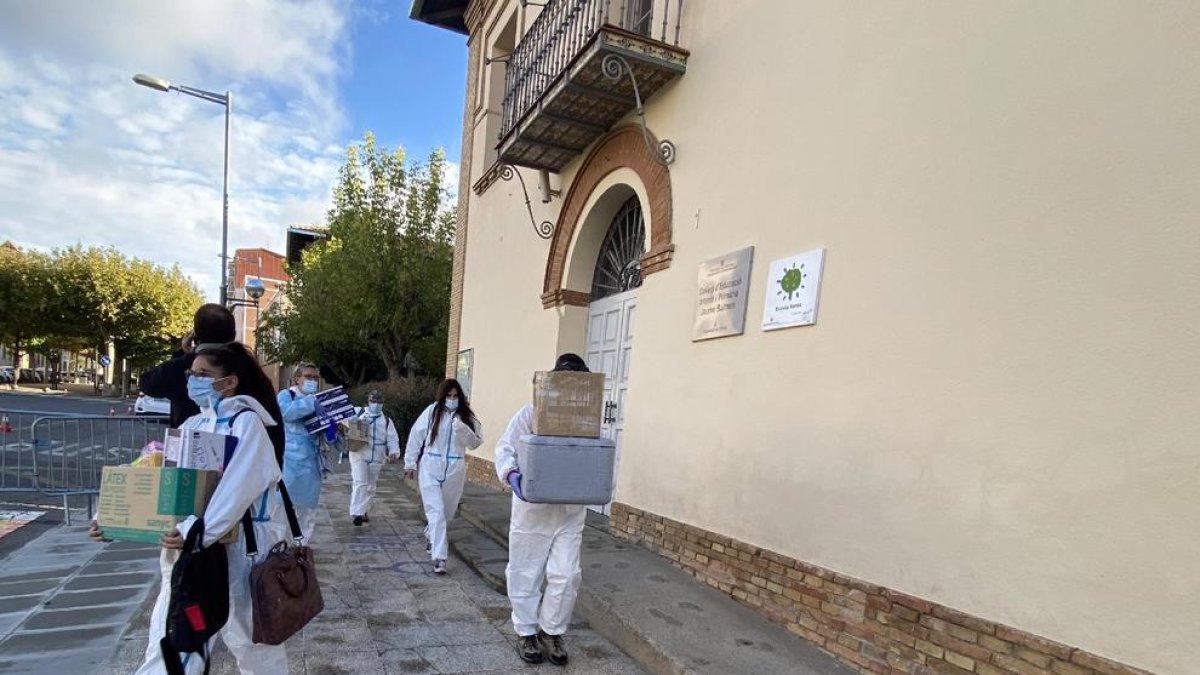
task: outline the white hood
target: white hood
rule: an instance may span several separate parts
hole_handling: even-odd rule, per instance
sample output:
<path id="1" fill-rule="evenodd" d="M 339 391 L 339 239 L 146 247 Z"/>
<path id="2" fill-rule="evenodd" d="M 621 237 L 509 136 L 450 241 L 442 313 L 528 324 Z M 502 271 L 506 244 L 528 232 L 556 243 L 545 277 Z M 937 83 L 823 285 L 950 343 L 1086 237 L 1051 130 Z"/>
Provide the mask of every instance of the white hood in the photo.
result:
<path id="1" fill-rule="evenodd" d="M 275 421 L 261 404 L 255 398 L 245 395 L 237 395 L 232 397 L 220 400 L 217 412 L 221 417 L 228 417 L 242 410 L 251 410 L 257 414 L 264 426 L 269 427 L 277 425 Z"/>

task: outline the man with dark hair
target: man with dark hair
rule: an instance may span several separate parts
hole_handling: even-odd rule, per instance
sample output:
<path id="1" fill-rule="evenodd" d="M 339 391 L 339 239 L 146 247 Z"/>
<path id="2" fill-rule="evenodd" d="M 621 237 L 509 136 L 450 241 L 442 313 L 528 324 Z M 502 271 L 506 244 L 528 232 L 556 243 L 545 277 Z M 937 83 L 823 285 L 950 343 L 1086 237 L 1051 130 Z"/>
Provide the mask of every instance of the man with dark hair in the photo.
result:
<path id="1" fill-rule="evenodd" d="M 522 435 L 532 434 L 533 405 L 527 404 L 515 414 L 495 447 L 496 471 L 501 481 L 511 486 L 513 493 L 509 535 L 509 560 L 506 570 L 507 593 L 512 607 L 512 623 L 520 639 L 519 654 L 527 663 L 539 663 L 548 658 L 553 665 L 566 666 L 569 659 L 563 638 L 571 619 L 581 579 L 580 557 L 586 509 L 583 505 L 561 504 L 534 504 L 525 501 L 521 488 L 521 470 L 517 463 L 517 446 Z M 589 372 L 586 362 L 577 354 L 565 353 L 557 359 L 553 371 Z"/>
<path id="2" fill-rule="evenodd" d="M 208 346 L 225 344 L 234 341 L 237 333 L 233 314 L 222 305 L 210 303 L 201 306 L 194 315 L 192 332 L 183 338 L 180 348 L 171 358 L 159 365 L 144 372 L 139 381 L 139 389 L 147 396 L 169 400 L 171 405 L 170 426 L 176 428 L 191 416 L 199 413 L 199 409 L 187 394 L 187 373 L 196 354 Z"/>

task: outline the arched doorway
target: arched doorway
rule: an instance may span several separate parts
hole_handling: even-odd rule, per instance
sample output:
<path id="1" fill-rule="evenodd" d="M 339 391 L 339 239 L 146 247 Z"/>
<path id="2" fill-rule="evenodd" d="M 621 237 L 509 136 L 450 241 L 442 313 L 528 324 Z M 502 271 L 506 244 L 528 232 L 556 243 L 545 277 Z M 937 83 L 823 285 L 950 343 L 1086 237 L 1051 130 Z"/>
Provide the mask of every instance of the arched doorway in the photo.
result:
<path id="1" fill-rule="evenodd" d="M 642 281 L 641 266 L 646 244 L 645 225 L 641 205 L 636 194 L 624 202 L 610 222 L 599 250 L 592 278 L 588 318 L 586 359 L 592 371 L 605 373 L 605 400 L 602 433 L 616 443 L 619 462 L 625 415 L 625 401 L 629 378 L 638 289 Z M 595 508 L 607 515 L 609 506 Z"/>

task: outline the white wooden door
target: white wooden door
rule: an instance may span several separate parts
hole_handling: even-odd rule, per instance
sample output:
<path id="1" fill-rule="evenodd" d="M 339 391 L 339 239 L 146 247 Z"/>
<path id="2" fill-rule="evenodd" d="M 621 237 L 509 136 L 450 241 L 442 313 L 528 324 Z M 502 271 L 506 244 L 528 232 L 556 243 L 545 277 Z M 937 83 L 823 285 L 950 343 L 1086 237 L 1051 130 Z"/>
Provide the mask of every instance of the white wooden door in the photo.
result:
<path id="1" fill-rule="evenodd" d="M 637 290 L 610 296 L 592 303 L 589 307 L 589 317 L 586 360 L 591 371 L 605 373 L 605 395 L 603 435 L 616 443 L 616 459 L 613 480 L 616 481 L 616 470 L 619 463 L 625 416 L 625 402 L 628 383 L 632 341 L 637 295 Z M 589 507 L 608 516 L 610 505 Z"/>

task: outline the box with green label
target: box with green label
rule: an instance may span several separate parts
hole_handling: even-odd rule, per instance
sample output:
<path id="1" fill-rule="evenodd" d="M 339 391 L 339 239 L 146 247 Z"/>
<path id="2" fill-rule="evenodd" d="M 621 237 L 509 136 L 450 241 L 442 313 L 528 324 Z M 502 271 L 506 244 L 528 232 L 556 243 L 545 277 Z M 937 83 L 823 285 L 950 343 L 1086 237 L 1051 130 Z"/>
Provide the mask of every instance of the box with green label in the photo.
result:
<path id="1" fill-rule="evenodd" d="M 103 470 L 98 505 L 97 521 L 104 536 L 113 539 L 157 543 L 161 535 L 189 515 L 202 515 L 217 485 L 219 474 L 215 471 L 169 467 L 105 466 Z"/>

